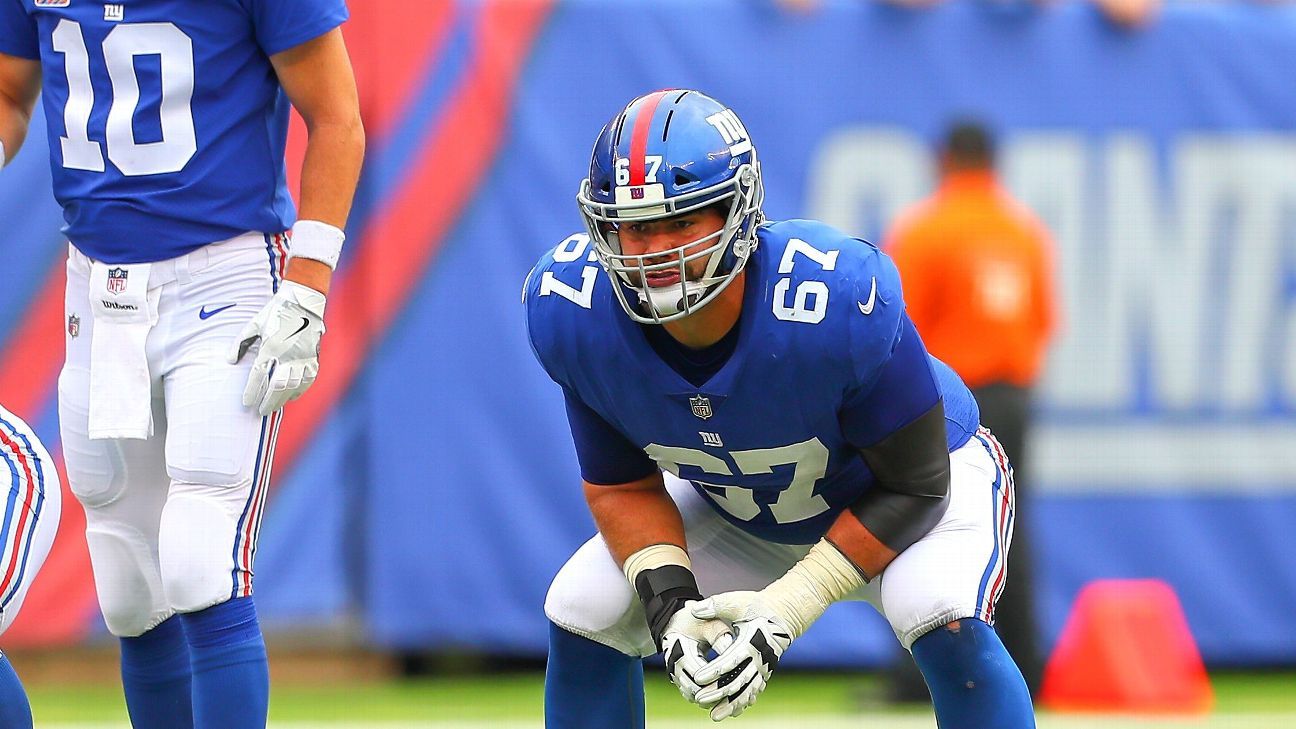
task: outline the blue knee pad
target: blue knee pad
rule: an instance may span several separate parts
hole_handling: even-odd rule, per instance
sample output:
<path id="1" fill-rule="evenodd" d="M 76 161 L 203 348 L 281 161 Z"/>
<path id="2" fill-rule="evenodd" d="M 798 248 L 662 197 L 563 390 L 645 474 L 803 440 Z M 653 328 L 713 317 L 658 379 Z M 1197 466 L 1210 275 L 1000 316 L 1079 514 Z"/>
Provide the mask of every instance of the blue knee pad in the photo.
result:
<path id="1" fill-rule="evenodd" d="M 549 652 L 545 681 L 545 725 L 550 729 L 643 729 L 645 725 L 645 710 L 642 660 L 572 633 L 550 622 Z"/>
<path id="2" fill-rule="evenodd" d="M 930 689 L 940 729 L 1030 729 L 1036 726 L 1030 695 L 1022 675 L 993 629 L 981 620 L 968 618 L 932 630 L 914 642 L 911 652 Z"/>

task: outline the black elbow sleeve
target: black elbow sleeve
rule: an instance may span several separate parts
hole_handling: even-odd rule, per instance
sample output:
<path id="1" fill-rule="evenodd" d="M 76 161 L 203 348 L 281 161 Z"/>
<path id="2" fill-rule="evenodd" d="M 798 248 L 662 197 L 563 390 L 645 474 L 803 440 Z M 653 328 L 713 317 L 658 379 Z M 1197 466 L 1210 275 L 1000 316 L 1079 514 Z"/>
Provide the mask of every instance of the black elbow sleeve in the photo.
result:
<path id="1" fill-rule="evenodd" d="M 944 515 L 949 500 L 950 468 L 943 404 L 938 401 L 931 409 L 877 444 L 860 450 L 863 458 L 875 476 L 876 484 L 850 507 L 851 512 L 881 542 L 896 552 L 901 552 L 917 541 L 935 526 Z"/>

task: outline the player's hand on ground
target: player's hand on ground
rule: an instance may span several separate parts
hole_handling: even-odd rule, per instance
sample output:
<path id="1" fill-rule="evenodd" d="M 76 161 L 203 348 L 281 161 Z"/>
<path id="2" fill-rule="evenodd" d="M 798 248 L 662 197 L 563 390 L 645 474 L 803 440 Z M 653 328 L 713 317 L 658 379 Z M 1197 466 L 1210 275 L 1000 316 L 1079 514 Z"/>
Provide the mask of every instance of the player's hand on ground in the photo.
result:
<path id="1" fill-rule="evenodd" d="M 285 279 L 270 301 L 244 328 L 237 340 L 233 342 L 228 355 L 229 364 L 236 364 L 259 341 L 256 357 L 243 395 L 243 406 L 257 408 L 261 415 L 268 416 L 304 393 L 316 379 L 319 367 L 318 358 L 321 337 L 325 330 L 323 319 L 326 297 L 317 290 Z"/>
<path id="2" fill-rule="evenodd" d="M 728 624 L 718 619 L 701 619 L 694 616 L 689 608 L 700 603 L 689 601 L 671 617 L 662 636 L 661 648 L 670 680 L 677 686 L 686 700 L 696 703 L 695 696 L 701 687 L 694 679 L 694 674 L 706 664 L 706 652 L 712 648 L 720 652 L 732 642 Z"/>
<path id="3" fill-rule="evenodd" d="M 702 620 L 719 619 L 732 626 L 731 631 L 736 637 L 715 658 L 693 674 L 694 681 L 703 687 L 695 696 L 696 702 L 709 709 L 712 720 L 717 721 L 739 715 L 754 703 L 767 684 L 777 663 L 792 641 L 794 635 L 783 619 L 768 605 L 759 592 L 735 591 L 716 595 L 691 605 L 691 615 Z"/>

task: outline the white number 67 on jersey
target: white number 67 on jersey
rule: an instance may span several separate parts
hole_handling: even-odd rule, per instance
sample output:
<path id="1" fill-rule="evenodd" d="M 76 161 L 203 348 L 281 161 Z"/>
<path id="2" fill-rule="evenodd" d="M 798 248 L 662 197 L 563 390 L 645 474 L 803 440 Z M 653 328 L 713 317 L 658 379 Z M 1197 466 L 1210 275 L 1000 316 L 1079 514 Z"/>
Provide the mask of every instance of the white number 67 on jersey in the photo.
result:
<path id="1" fill-rule="evenodd" d="M 776 465 L 795 465 L 792 481 L 769 507 L 776 522 L 782 524 L 797 522 L 811 518 L 829 509 L 829 505 L 823 497 L 814 493 L 815 484 L 826 474 L 829 451 L 817 437 L 803 442 L 774 448 L 733 451 L 728 454 L 743 475 L 771 474 Z M 650 444 L 643 449 L 663 469 L 680 478 L 688 478 L 680 474 L 680 465 L 694 466 L 709 474 L 733 476 L 733 471 L 725 460 L 700 450 L 684 447 Z M 698 482 L 705 485 L 717 504 L 737 519 L 750 521 L 760 514 L 760 506 L 756 503 L 751 489 L 740 487 Z"/>

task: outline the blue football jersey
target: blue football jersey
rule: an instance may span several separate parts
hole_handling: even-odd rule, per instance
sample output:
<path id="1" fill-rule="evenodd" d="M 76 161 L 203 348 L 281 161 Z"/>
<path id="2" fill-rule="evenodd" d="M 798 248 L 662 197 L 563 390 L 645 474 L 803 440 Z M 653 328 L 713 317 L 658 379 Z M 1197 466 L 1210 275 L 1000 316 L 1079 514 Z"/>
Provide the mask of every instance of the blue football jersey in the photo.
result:
<path id="1" fill-rule="evenodd" d="M 55 197 L 63 207 L 68 239 L 92 259 L 125 263 L 164 260 L 247 231 L 278 232 L 290 227 L 296 214 L 287 190 L 284 157 L 289 107 L 268 57 L 333 30 L 348 17 L 344 0 L 132 0 L 120 4 L 83 0 L 0 0 L 0 52 L 41 61 Z"/>
<path id="2" fill-rule="evenodd" d="M 843 407 L 879 382 L 906 321 L 898 272 L 888 257 L 874 246 L 813 221 L 787 221 L 761 226 L 758 247 L 748 262 L 742 314 L 735 351 L 716 374 L 700 386 L 691 385 L 655 353 L 640 328 L 623 313 L 585 235 L 575 235 L 544 256 L 530 274 L 523 290 L 529 334 L 535 354 L 549 375 L 666 470 L 691 481 L 707 502 L 734 524 L 762 538 L 783 543 L 812 543 L 822 536 L 838 514 L 871 487 L 875 479 L 858 452 L 863 443 L 852 443 L 842 422 Z M 888 377 L 882 385 L 921 388 L 933 404 L 938 395 L 945 403 L 949 449 L 960 447 L 976 431 L 978 412 L 970 392 L 952 370 L 921 352 L 911 378 Z M 906 423 L 886 423 L 888 413 L 878 412 L 876 428 L 851 424 L 852 432 L 873 432 L 877 440 Z"/>

